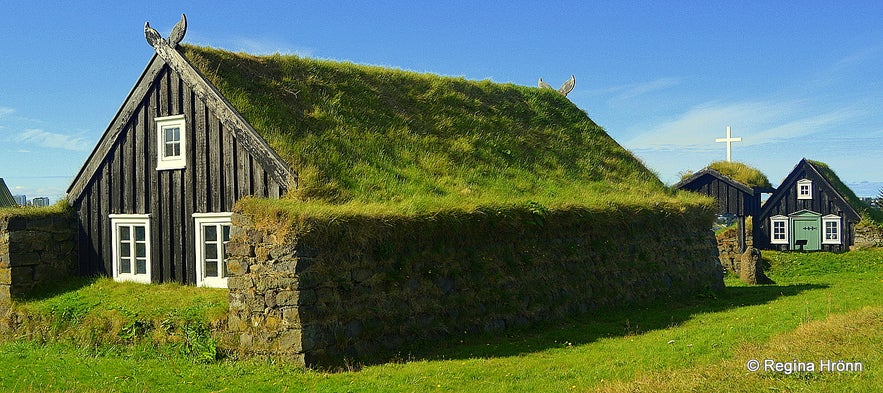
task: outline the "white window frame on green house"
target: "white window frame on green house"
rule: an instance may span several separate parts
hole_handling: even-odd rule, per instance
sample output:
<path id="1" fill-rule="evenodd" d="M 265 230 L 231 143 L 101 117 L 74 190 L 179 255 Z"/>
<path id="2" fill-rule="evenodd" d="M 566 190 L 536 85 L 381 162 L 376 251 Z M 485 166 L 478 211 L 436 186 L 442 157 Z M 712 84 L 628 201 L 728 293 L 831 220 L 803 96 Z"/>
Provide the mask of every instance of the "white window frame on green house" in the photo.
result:
<path id="1" fill-rule="evenodd" d="M 169 170 L 186 168 L 186 123 L 184 115 L 180 115 L 168 116 L 155 118 L 157 134 L 157 170 Z"/>
<path id="2" fill-rule="evenodd" d="M 789 217 L 780 215 L 770 217 L 770 244 L 789 244 Z M 778 234 L 776 230 L 777 224 L 780 224 L 781 231 Z"/>
<path id="3" fill-rule="evenodd" d="M 822 244 L 836 244 L 838 245 L 842 243 L 842 221 L 841 217 L 833 214 L 822 217 L 822 226 L 823 230 L 822 237 Z"/>
<path id="4" fill-rule="evenodd" d="M 812 199 L 812 181 L 808 179 L 802 179 L 797 182 L 797 199 L 803 200 Z"/>
<path id="5" fill-rule="evenodd" d="M 110 214 L 111 223 L 112 251 L 112 274 L 115 281 L 129 281 L 143 283 L 152 283 L 151 272 L 150 219 L 148 214 Z M 143 236 L 139 239 L 138 228 L 143 230 Z M 139 262 L 143 263 L 143 270 L 139 272 Z"/>
<path id="6" fill-rule="evenodd" d="M 196 274 L 196 285 L 204 287 L 227 288 L 226 257 L 226 245 L 229 240 L 229 233 L 232 213 L 227 212 L 219 213 L 196 213 L 192 214 L 195 224 Z M 214 231 L 213 239 L 208 236 L 207 230 Z M 225 237 L 224 227 L 227 228 Z"/>

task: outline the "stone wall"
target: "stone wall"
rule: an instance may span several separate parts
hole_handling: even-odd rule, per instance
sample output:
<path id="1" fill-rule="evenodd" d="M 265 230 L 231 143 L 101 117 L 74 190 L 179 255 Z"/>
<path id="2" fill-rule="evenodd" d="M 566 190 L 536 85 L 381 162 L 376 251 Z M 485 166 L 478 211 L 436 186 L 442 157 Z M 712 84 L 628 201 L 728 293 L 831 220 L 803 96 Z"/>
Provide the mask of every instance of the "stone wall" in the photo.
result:
<path id="1" fill-rule="evenodd" d="M 230 296 L 228 327 L 236 348 L 243 352 L 287 358 L 308 365 L 331 365 L 394 353 L 407 343 L 448 337 L 466 332 L 493 331 L 581 313 L 601 307 L 635 304 L 661 298 L 683 296 L 724 287 L 709 213 L 635 212 L 602 213 L 581 211 L 554 212 L 541 216 L 527 210 L 462 214 L 442 213 L 416 218 L 340 217 L 296 224 L 263 224 L 258 229 L 249 216 L 233 214 L 234 233 L 227 248 Z"/>
<path id="2" fill-rule="evenodd" d="M 716 238 L 720 263 L 726 272 L 739 276 L 740 272 L 741 260 L 743 252 L 739 246 L 737 230 L 733 228 L 730 228 L 717 234 Z M 753 247 L 753 239 L 750 234 L 746 234 L 746 249 Z"/>
<path id="3" fill-rule="evenodd" d="M 860 224 L 855 227 L 854 247 L 858 248 L 879 247 L 883 247 L 883 229 L 873 225 L 864 225 Z"/>
<path id="4" fill-rule="evenodd" d="M 30 212 L 19 215 L 9 214 L 0 216 L 0 308 L 12 298 L 25 294 L 36 286 L 53 284 L 76 273 L 76 222 L 73 216 L 67 212 L 38 213 Z"/>

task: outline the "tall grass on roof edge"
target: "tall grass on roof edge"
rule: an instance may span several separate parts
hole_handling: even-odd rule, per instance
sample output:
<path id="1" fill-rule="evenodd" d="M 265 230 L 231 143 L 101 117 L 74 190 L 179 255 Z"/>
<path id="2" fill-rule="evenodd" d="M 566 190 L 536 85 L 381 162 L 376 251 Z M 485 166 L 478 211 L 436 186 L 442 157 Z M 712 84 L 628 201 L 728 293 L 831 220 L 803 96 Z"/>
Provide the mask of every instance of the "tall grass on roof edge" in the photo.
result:
<path id="1" fill-rule="evenodd" d="M 554 91 L 487 81 L 477 81 L 370 66 L 304 58 L 290 55 L 255 56 L 184 44 L 182 53 L 233 105 L 299 175 L 299 189 L 289 195 L 292 199 L 338 204 L 342 203 L 408 205 L 460 202 L 465 206 L 491 202 L 500 203 L 545 199 L 561 204 L 580 204 L 587 198 L 636 192 L 666 198 L 670 196 L 659 179 L 628 151 L 617 143 L 582 110 Z"/>

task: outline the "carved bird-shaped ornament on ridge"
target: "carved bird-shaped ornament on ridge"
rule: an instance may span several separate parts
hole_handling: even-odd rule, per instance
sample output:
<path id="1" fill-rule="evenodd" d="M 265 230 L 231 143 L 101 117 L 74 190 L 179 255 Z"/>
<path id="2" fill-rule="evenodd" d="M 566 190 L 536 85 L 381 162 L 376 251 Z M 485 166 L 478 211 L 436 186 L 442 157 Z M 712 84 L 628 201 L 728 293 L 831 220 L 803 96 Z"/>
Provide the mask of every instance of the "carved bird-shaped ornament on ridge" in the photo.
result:
<path id="1" fill-rule="evenodd" d="M 568 93 L 572 91 L 575 86 L 575 76 L 571 74 L 571 76 L 557 91 L 561 94 L 566 97 Z M 541 78 L 539 78 L 538 85 L 541 88 L 546 88 L 554 90 L 555 89 Z"/>
<path id="2" fill-rule="evenodd" d="M 156 47 L 157 44 L 163 40 L 161 36 L 158 31 L 149 26 L 149 22 L 145 22 L 144 30 L 145 34 L 145 37 L 147 41 L 152 47 Z"/>

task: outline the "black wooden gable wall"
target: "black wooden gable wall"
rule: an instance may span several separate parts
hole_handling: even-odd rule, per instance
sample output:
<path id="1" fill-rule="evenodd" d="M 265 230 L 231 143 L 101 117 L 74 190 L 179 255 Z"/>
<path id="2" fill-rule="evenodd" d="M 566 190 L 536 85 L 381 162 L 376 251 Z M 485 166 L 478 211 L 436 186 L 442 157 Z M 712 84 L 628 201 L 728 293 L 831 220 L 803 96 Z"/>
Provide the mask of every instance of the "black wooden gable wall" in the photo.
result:
<path id="1" fill-rule="evenodd" d="M 725 176 L 711 169 L 704 169 L 695 175 L 674 185 L 675 188 L 686 190 L 714 197 L 717 203 L 717 214 L 731 214 L 742 217 L 755 215 L 759 211 L 760 201 L 752 189 Z"/>
<path id="2" fill-rule="evenodd" d="M 803 159 L 782 182 L 773 195 L 763 206 L 759 215 L 755 221 L 755 230 L 754 237 L 755 245 L 760 248 L 770 248 L 770 217 L 781 215 L 786 216 L 804 210 L 812 211 L 823 216 L 833 214 L 842 217 L 841 239 L 843 243 L 839 246 L 822 246 L 832 251 L 839 251 L 847 249 L 853 242 L 855 224 L 861 219 L 859 215 L 855 210 L 839 193 L 807 160 Z M 798 199 L 797 190 L 797 182 L 805 178 L 812 182 L 812 199 Z"/>
<path id="3" fill-rule="evenodd" d="M 285 193 L 287 186 L 273 179 L 253 155 L 245 150 L 211 107 L 193 91 L 191 86 L 159 59 L 154 58 L 140 81 L 83 169 L 94 169 L 93 175 L 72 202 L 79 215 L 80 267 L 83 274 L 111 274 L 111 223 L 108 214 L 149 214 L 151 228 L 150 241 L 152 281 L 195 283 L 194 212 L 230 212 L 235 201 L 244 196 L 277 197 Z M 155 118 L 183 114 L 186 119 L 186 168 L 174 170 L 156 170 L 157 147 Z M 111 145 L 104 154 L 98 154 L 103 142 Z"/>

